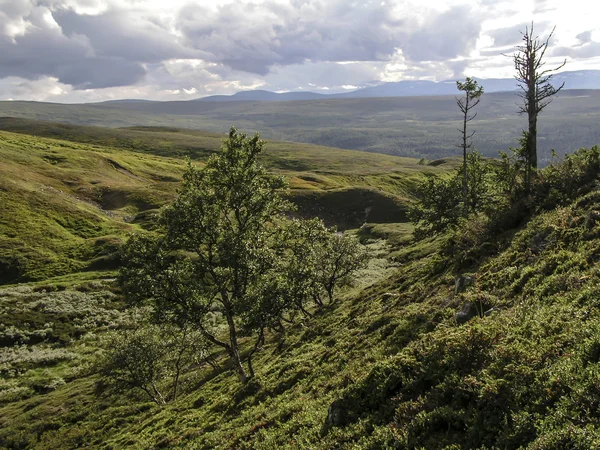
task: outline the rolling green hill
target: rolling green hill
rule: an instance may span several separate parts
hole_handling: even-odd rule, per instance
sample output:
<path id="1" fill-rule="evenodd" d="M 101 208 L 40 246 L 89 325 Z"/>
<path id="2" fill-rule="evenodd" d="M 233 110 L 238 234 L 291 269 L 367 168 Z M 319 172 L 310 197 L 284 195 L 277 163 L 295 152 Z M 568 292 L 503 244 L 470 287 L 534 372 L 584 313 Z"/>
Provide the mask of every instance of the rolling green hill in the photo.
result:
<path id="1" fill-rule="evenodd" d="M 174 197 L 185 163 L 182 157 L 187 156 L 200 163 L 220 147 L 222 137 L 216 134 L 165 128 L 110 129 L 2 118 L 0 127 L 0 139 L 0 283 L 35 280 L 82 271 L 113 270 L 118 263 L 116 252 L 125 235 L 140 226 L 151 226 L 158 208 Z M 287 177 L 290 183 L 292 199 L 300 206 L 299 214 L 306 216 L 322 216 L 329 224 L 354 229 L 365 222 L 405 222 L 405 210 L 415 183 L 426 174 L 442 172 L 456 164 L 451 162 L 437 166 L 419 165 L 417 160 L 291 143 L 270 143 L 263 162 L 270 169 Z"/>
<path id="2" fill-rule="evenodd" d="M 512 227 L 496 234 L 487 231 L 483 217 L 472 218 L 453 237 L 455 246 L 471 256 L 458 270 L 470 280 L 464 289 L 456 289 L 456 255 L 444 253 L 443 239 L 415 242 L 399 238 L 399 229 L 390 224 L 364 227 L 361 232 L 373 257 L 370 266 L 359 274 L 356 285 L 337 302 L 288 327 L 285 333 L 272 332 L 254 357 L 257 376 L 248 385 L 238 382 L 224 355 L 215 352 L 216 369 L 203 362 L 187 370 L 179 400 L 160 408 L 140 397 L 115 394 L 100 380 L 95 364 L 102 352 L 104 331 L 121 327 L 129 315 L 109 282 L 77 283 L 65 291 L 47 292 L 34 285 L 13 286 L 0 290 L 1 343 L 0 445 L 6 448 L 65 449 L 69 448 L 328 449 L 468 449 L 473 448 L 588 449 L 600 447 L 599 377 L 600 371 L 600 271 L 598 266 L 600 251 L 600 179 L 586 180 L 576 178 L 562 167 L 562 181 L 576 186 L 571 197 L 549 192 L 538 198 L 539 206 Z M 456 313 L 470 302 L 493 310 L 488 314 L 459 323 Z M 590 152 L 590 161 L 599 161 L 600 149 Z"/>
<path id="3" fill-rule="evenodd" d="M 138 324 L 144 311 L 130 307 L 112 279 L 119 264 L 118 249 L 129 232 L 153 226 L 157 210 L 175 196 L 186 155 L 199 165 L 220 146 L 220 135 L 169 128 L 109 129 L 14 119 L 0 120 L 0 338 L 0 449 L 112 449 L 185 448 L 210 449 L 484 449 L 600 449 L 600 148 L 595 148 L 541 172 L 537 180 L 547 188 L 534 190 L 535 202 L 519 197 L 501 218 L 476 214 L 451 233 L 415 242 L 404 213 L 419 180 L 457 168 L 457 160 L 425 161 L 300 144 L 269 143 L 262 161 L 269 169 L 290 179 L 290 196 L 304 217 L 318 215 L 360 237 L 371 258 L 337 300 L 286 326 L 285 331 L 269 330 L 253 358 L 256 376 L 244 385 L 238 381 L 226 355 L 215 348 L 184 370 L 178 400 L 160 407 L 141 395 L 114 392 L 99 374 L 99 362 L 110 344 L 106 335 Z M 474 307 L 485 313 L 465 321 L 461 312 Z M 240 337 L 242 356 L 251 351 L 254 343 Z"/>
<path id="4" fill-rule="evenodd" d="M 69 105 L 28 102 L 0 102 L 0 116 L 6 116 L 112 127 L 122 127 L 143 125 L 207 130 L 222 133 L 234 124 L 242 130 L 252 132 L 259 130 L 268 139 L 309 143 L 326 146 L 413 157 L 434 159 L 459 154 L 457 145 L 460 115 L 453 96 L 413 97 L 315 100 L 308 101 L 268 102 L 243 101 L 231 102 L 112 102 L 103 104 Z M 561 154 L 580 147 L 591 147 L 600 141 L 600 136 L 597 126 L 600 102 L 600 90 L 570 90 L 561 92 L 539 117 L 539 137 L 540 163 L 547 164 L 551 158 L 551 148 Z M 493 93 L 484 95 L 478 109 L 478 118 L 471 124 L 476 131 L 475 146 L 486 156 L 496 157 L 498 152 L 517 145 L 521 132 L 526 126 L 526 119 L 516 114 L 518 97 L 513 93 Z"/>

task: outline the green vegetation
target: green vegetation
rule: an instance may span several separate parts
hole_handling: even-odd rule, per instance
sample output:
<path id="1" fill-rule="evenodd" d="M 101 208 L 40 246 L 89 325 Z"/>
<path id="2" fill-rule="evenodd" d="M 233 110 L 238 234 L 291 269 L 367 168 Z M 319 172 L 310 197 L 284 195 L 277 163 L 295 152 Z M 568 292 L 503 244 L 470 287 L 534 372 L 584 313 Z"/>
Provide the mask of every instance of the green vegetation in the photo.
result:
<path id="1" fill-rule="evenodd" d="M 254 375 L 251 356 L 264 342 L 265 329 L 285 330 L 281 322 L 293 323 L 294 316 L 300 311 L 309 318 L 308 305 L 324 306 L 322 295 L 327 294 L 329 303 L 333 303 L 335 287 L 349 279 L 365 263 L 365 255 L 360 245 L 346 236 L 335 236 L 319 219 L 305 220 L 290 220 L 285 217 L 294 206 L 281 196 L 286 184 L 284 178 L 271 175 L 257 162 L 265 144 L 258 135 L 250 138 L 232 128 L 220 154 L 211 156 L 201 171 L 190 165 L 184 175 L 182 186 L 175 201 L 162 212 L 159 232 L 152 235 L 131 236 L 124 248 L 124 262 L 119 274 L 119 282 L 127 298 L 138 303 L 146 301 L 151 305 L 156 322 L 178 325 L 184 332 L 190 328 L 199 331 L 204 339 L 227 352 L 240 380 L 245 383 Z M 155 386 L 154 371 L 142 376 L 141 387 L 158 403 L 164 403 L 164 398 Z M 239 339 L 243 335 L 256 340 L 253 350 L 247 355 L 248 373 L 244 367 L 239 348 Z M 227 324 L 227 339 L 219 336 L 220 327 L 212 326 L 216 316 Z M 144 350 L 140 354 L 139 365 L 146 365 L 147 360 L 161 357 Z M 148 348 L 157 348 L 149 342 Z"/>
<path id="2" fill-rule="evenodd" d="M 118 250 L 128 232 L 141 228 L 154 228 L 158 208 L 173 199 L 185 167 L 183 159 L 168 157 L 170 153 L 189 156 L 201 164 L 220 147 L 221 137 L 212 134 L 179 130 L 150 129 L 117 130 L 8 119 L 2 119 L 2 123 L 20 134 L 0 131 L 0 284 L 40 280 L 81 271 L 113 273 L 118 266 Z M 337 225 L 344 229 L 358 227 L 367 221 L 392 222 L 404 217 L 408 202 L 415 187 L 425 174 L 442 173 L 455 162 L 436 167 L 419 165 L 417 160 L 298 144 L 274 143 L 260 158 L 267 168 L 288 178 L 291 188 L 290 199 L 299 205 L 299 214 L 304 217 L 324 216 L 328 225 Z"/>
<path id="3" fill-rule="evenodd" d="M 0 116 L 5 116 L 111 127 L 155 126 L 163 129 L 174 128 L 201 129 L 223 134 L 233 123 L 242 131 L 250 133 L 260 131 L 262 137 L 269 140 L 301 142 L 326 146 L 420 158 L 436 159 L 460 154 L 460 149 L 456 147 L 457 111 L 454 96 L 438 97 L 417 97 L 342 99 L 282 102 L 153 102 L 87 105 L 67 105 L 27 102 L 0 102 Z M 592 146 L 600 142 L 600 133 L 597 126 L 600 90 L 562 90 L 544 114 L 544 120 L 538 127 L 539 166 L 544 166 L 550 161 L 552 147 L 561 155 L 578 148 Z M 515 93 L 507 92 L 484 95 L 478 109 L 478 118 L 471 123 L 478 130 L 477 147 L 484 156 L 493 157 L 515 143 L 524 127 L 523 119 L 515 115 Z"/>
<path id="4" fill-rule="evenodd" d="M 513 153 L 490 165 L 473 152 L 485 200 L 463 218 L 459 161 L 425 163 L 382 156 L 364 168 L 341 158 L 353 152 L 296 147 L 297 153 L 287 152 L 285 144 L 260 156 L 270 174 L 232 158 L 228 169 L 218 157 L 190 153 L 195 169 L 165 155 L 171 133 L 191 140 L 197 132 L 165 130 L 108 130 L 69 128 L 75 136 L 62 140 L 0 132 L 2 195 L 14 205 L 10 216 L 2 211 L 1 236 L 10 246 L 18 238 L 32 248 L 55 252 L 57 261 L 65 261 L 50 228 L 45 211 L 55 209 L 65 242 L 82 252 L 71 258 L 83 266 L 47 272 L 61 277 L 0 288 L 0 447 L 52 449 L 78 448 L 321 449 L 465 449 L 476 448 L 587 449 L 600 447 L 599 380 L 600 366 L 600 189 L 600 148 L 582 149 L 539 171 L 525 191 L 523 167 Z M 212 274 L 198 270 L 208 251 L 209 225 L 195 242 L 178 232 L 193 232 L 186 214 L 196 211 L 201 226 L 226 219 L 219 207 L 234 207 L 237 193 L 244 198 L 263 192 L 260 182 L 250 194 L 244 182 L 235 190 L 209 188 L 244 178 L 245 168 L 265 182 L 286 174 L 301 218 L 321 214 L 311 198 L 337 207 L 327 218 L 344 226 L 344 234 L 322 240 L 324 227 L 318 220 L 267 217 L 284 249 L 256 243 L 266 237 L 260 233 L 238 239 L 221 223 L 217 228 L 218 253 L 227 289 L 236 294 L 234 262 L 253 275 L 246 295 L 258 294 L 262 302 L 238 302 L 233 316 L 240 362 L 252 361 L 252 378 L 240 381 L 234 357 L 209 339 L 230 340 L 232 330 L 218 301 L 204 303 Z M 446 196 L 459 219 L 419 240 L 412 239 L 414 228 L 404 213 L 411 202 L 427 180 L 459 180 Z M 86 243 L 109 238 L 115 252 L 131 230 L 148 238 L 131 240 L 119 286 L 114 280 L 92 281 L 93 277 L 114 275 L 119 259 L 103 273 L 87 265 Z M 312 297 L 314 286 L 326 291 L 321 274 L 361 247 L 346 235 L 356 235 L 370 258 L 352 277 L 336 272 L 348 285 L 336 289 L 333 303 Z M 169 232 L 178 245 L 164 247 L 158 261 L 167 263 L 150 271 L 141 248 L 165 237 Z M 142 280 L 153 294 L 150 303 L 132 307 L 128 283 Z M 180 293 L 180 304 L 165 296 L 166 308 L 156 308 L 166 285 Z M 125 148 L 134 137 L 157 140 L 156 148 Z M 210 333 L 187 334 L 195 314 Z M 151 215 L 175 199 L 177 186 L 180 194 L 164 216 L 168 226 Z M 65 195 L 41 197 L 38 184 L 51 186 Z M 39 216 L 16 207 L 36 198 Z M 102 146 L 102 133 L 119 137 L 112 146 Z M 284 315 L 277 309 L 282 298 L 293 298 Z M 376 207 L 403 206 L 388 216 Z M 149 318 L 175 327 L 145 326 Z M 199 212 L 211 197 L 209 219 Z M 243 249 L 260 258 L 250 266 Z M 305 165 L 283 167 L 283 162 L 294 160 Z M 167 284 L 181 274 L 186 283 Z M 429 209 L 439 214 L 440 201 Z M 364 200 L 364 210 L 352 203 Z M 15 255 L 13 247 L 1 255 Z M 177 182 L 186 173 L 183 187 Z"/>

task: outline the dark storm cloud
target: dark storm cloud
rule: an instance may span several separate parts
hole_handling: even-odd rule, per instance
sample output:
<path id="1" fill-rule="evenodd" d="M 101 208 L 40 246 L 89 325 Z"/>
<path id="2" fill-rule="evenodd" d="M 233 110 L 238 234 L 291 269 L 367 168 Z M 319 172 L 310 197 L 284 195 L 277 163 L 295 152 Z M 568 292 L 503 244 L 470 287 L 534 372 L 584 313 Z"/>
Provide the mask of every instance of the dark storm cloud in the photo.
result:
<path id="1" fill-rule="evenodd" d="M 27 24 L 24 33 L 18 33 L 14 36 L 0 36 L 0 77 L 16 76 L 31 80 L 46 76 L 56 77 L 60 82 L 71 85 L 77 89 L 89 89 L 131 85 L 141 80 L 146 73 L 145 64 L 159 62 L 167 58 L 190 57 L 197 53 L 179 46 L 173 36 L 155 21 L 140 20 L 124 11 L 111 11 L 98 15 L 82 15 L 67 9 L 50 9 L 40 5 L 27 8 L 28 2 L 20 1 L 6 8 L 2 4 L 2 12 L 7 21 Z"/>
<path id="2" fill-rule="evenodd" d="M 13 41 L 5 37 L 0 38 L 0 77 L 16 76 L 28 79 L 36 79 L 44 75 L 56 77 L 62 82 L 80 89 L 128 85 L 134 83 L 144 75 L 145 69 L 139 64 L 122 59 L 108 56 L 94 56 L 88 41 L 82 35 L 69 38 L 53 30 L 36 29 L 22 36 L 16 36 Z"/>

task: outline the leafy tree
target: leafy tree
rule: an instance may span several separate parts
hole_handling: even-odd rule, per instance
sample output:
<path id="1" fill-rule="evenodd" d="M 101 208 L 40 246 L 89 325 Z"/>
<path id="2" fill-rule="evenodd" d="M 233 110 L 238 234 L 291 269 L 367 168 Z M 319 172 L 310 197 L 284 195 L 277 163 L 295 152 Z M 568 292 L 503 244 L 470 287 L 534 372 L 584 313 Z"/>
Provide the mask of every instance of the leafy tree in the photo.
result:
<path id="1" fill-rule="evenodd" d="M 409 217 L 416 226 L 415 231 L 415 237 L 422 237 L 431 236 L 444 231 L 449 227 L 456 224 L 462 215 L 461 204 L 461 179 L 457 176 L 453 176 L 449 178 L 435 177 L 430 177 L 417 187 L 417 202 L 412 205 L 409 210 Z"/>
<path id="2" fill-rule="evenodd" d="M 306 221 L 290 221 L 285 214 L 294 207 L 280 195 L 287 185 L 282 178 L 268 174 L 256 161 L 264 146 L 258 135 L 248 137 L 232 128 L 220 154 L 212 156 L 201 170 L 189 165 L 178 198 L 163 212 L 159 233 L 133 236 L 124 247 L 123 264 L 119 279 L 124 290 L 131 300 L 142 302 L 149 300 L 154 309 L 155 320 L 177 324 L 181 327 L 191 323 L 201 331 L 203 338 L 228 352 L 240 380 L 244 383 L 248 378 L 240 353 L 239 338 L 243 335 L 256 339 L 247 359 L 249 372 L 253 375 L 251 357 L 264 341 L 265 328 L 278 328 L 283 317 L 293 315 L 296 310 L 306 311 L 307 299 L 314 294 L 324 271 L 317 265 L 332 237 L 320 220 Z M 330 276 L 337 285 L 352 272 L 352 264 L 339 257 L 345 264 L 330 269 L 335 272 Z M 322 282 L 323 289 L 333 292 L 333 287 Z M 219 325 L 224 321 L 226 325 L 226 338 Z"/>
<path id="3" fill-rule="evenodd" d="M 523 131 L 521 138 L 519 140 L 519 147 L 515 148 L 511 147 L 508 152 L 499 152 L 500 163 L 496 171 L 495 182 L 501 196 L 503 196 L 507 201 L 512 202 L 516 197 L 522 188 L 523 174 L 527 158 L 527 148 L 528 136 L 526 131 Z"/>
<path id="4" fill-rule="evenodd" d="M 349 284 L 352 274 L 366 265 L 368 256 L 363 246 L 355 239 L 334 233 L 327 242 L 325 246 L 321 247 L 317 259 L 318 266 L 317 267 L 322 285 L 328 297 L 330 303 L 333 303 L 334 299 L 335 288 L 339 285 L 344 285 Z M 318 303 L 323 303 L 319 299 Z"/>
<path id="5" fill-rule="evenodd" d="M 538 165 L 537 150 L 537 123 L 538 115 L 551 101 L 553 96 L 563 88 L 564 83 L 556 89 L 551 83 L 554 72 L 560 69 L 566 64 L 566 60 L 561 64 L 552 69 L 544 69 L 544 57 L 555 28 L 545 40 L 540 40 L 538 36 L 534 36 L 534 27 L 532 23 L 530 28 L 526 28 L 522 36 L 523 44 L 517 47 L 517 52 L 512 56 L 515 68 L 517 73 L 515 77 L 521 90 L 520 95 L 524 102 L 519 108 L 519 114 L 527 114 L 528 118 L 527 144 L 526 149 L 525 180 L 526 188 L 529 189 L 531 181 L 532 172 L 536 170 Z"/>
<path id="6" fill-rule="evenodd" d="M 113 334 L 109 340 L 107 352 L 100 364 L 101 368 L 100 372 L 119 391 L 123 390 L 138 389 L 142 391 L 153 401 L 159 405 L 163 405 L 172 400 L 176 400 L 182 371 L 200 359 L 208 357 L 207 348 L 203 339 L 188 327 L 183 329 L 171 326 L 146 325 L 134 330 L 128 330 Z"/>
<path id="7" fill-rule="evenodd" d="M 486 210 L 489 206 L 491 200 L 492 194 L 490 187 L 490 180 L 492 173 L 490 165 L 483 157 L 483 155 L 477 151 L 473 151 L 467 155 L 467 187 L 466 210 L 470 213 L 474 213 Z"/>
<path id="8" fill-rule="evenodd" d="M 318 306 L 323 306 L 320 294 L 324 287 L 323 281 L 320 277 L 323 261 L 323 257 L 333 237 L 331 231 L 326 228 L 320 219 L 291 221 L 284 236 L 288 251 L 288 255 L 285 261 L 286 297 L 295 302 L 291 310 L 297 309 L 307 316 L 311 315 L 307 310 L 307 305 L 313 302 Z"/>
<path id="9" fill-rule="evenodd" d="M 463 115 L 463 126 L 460 130 L 462 137 L 462 142 L 460 145 L 463 151 L 463 180 L 462 184 L 463 192 L 463 203 L 466 215 L 469 208 L 468 204 L 469 202 L 469 185 L 467 169 L 467 154 L 472 145 L 471 139 L 476 132 L 467 133 L 467 124 L 475 118 L 477 114 L 471 112 L 479 103 L 484 91 L 482 86 L 478 85 L 478 82 L 467 76 L 464 82 L 456 81 L 458 90 L 464 92 L 464 97 L 457 98 L 456 102 Z"/>
<path id="10" fill-rule="evenodd" d="M 220 154 L 211 156 L 201 171 L 189 164 L 178 198 L 164 212 L 162 218 L 163 234 L 154 241 L 136 237 L 128 244 L 121 279 L 126 291 L 131 294 L 153 299 L 157 312 L 179 323 L 194 322 L 210 342 L 225 349 L 230 356 L 241 381 L 246 381 L 248 377 L 239 354 L 239 324 L 235 322 L 245 318 L 257 325 L 253 314 L 256 302 L 271 281 L 271 272 L 277 268 L 278 255 L 275 250 L 283 213 L 292 208 L 279 194 L 287 185 L 281 177 L 270 175 L 256 163 L 264 144 L 258 135 L 248 137 L 232 128 Z M 222 316 L 227 324 L 228 338 L 224 341 L 210 328 L 215 316 Z M 263 337 L 258 333 L 257 341 Z"/>
<path id="11" fill-rule="evenodd" d="M 477 150 L 467 154 L 467 198 L 463 199 L 462 184 L 464 180 L 464 172 L 462 168 L 450 177 L 432 177 L 427 179 L 417 189 L 417 201 L 409 209 L 409 218 L 416 225 L 415 234 L 416 238 L 432 236 L 443 232 L 459 224 L 460 218 L 488 210 L 491 205 L 494 192 L 490 185 L 493 172 L 492 166 L 484 160 L 483 156 Z"/>

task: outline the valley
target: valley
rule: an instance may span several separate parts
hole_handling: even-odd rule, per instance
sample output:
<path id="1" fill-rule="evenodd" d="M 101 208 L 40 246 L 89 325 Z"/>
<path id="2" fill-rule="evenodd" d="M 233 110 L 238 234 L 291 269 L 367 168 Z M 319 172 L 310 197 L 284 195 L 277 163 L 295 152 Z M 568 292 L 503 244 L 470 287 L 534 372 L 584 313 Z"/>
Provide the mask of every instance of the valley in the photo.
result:
<path id="1" fill-rule="evenodd" d="M 233 125 L 248 133 L 259 131 L 268 140 L 301 142 L 324 146 L 434 160 L 451 155 L 458 155 L 456 125 L 460 118 L 454 96 L 442 96 L 307 100 L 274 102 L 254 101 L 213 102 L 207 101 L 161 102 L 110 102 L 98 104 L 71 105 L 23 102 L 0 102 L 0 115 L 30 119 L 112 127 L 149 126 L 207 130 L 211 132 L 221 133 Z M 564 90 L 553 100 L 552 107 L 545 110 L 540 121 L 540 163 L 547 165 L 552 159 L 551 150 L 555 149 L 559 156 L 578 148 L 594 146 L 600 139 L 596 125 L 600 112 L 597 106 L 600 100 L 600 90 Z M 472 123 L 476 148 L 487 157 L 498 157 L 498 152 L 516 146 L 522 131 L 526 126 L 526 118 L 517 115 L 518 96 L 513 92 L 483 94 L 477 117 Z"/>

